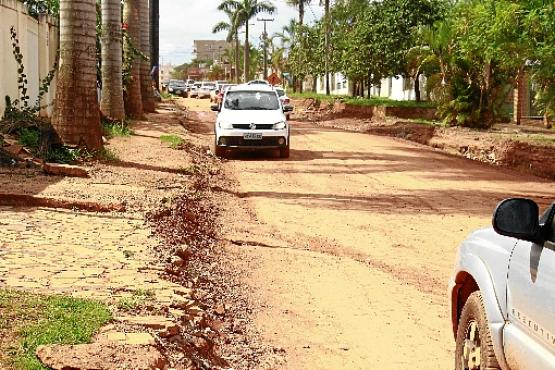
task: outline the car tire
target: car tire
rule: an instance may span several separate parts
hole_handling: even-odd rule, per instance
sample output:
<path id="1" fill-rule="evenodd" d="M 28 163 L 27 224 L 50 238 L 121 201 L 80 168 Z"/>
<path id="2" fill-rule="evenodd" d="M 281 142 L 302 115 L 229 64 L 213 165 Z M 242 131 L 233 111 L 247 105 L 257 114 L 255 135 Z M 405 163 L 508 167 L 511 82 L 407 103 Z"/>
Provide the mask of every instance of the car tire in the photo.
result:
<path id="1" fill-rule="evenodd" d="M 215 145 L 215 155 L 220 158 L 225 158 L 226 150 L 225 148 L 217 145 Z"/>
<path id="2" fill-rule="evenodd" d="M 286 147 L 282 148 L 280 148 L 280 158 L 289 158 L 290 156 L 290 148 L 289 143 Z"/>
<path id="3" fill-rule="evenodd" d="M 499 370 L 500 368 L 495 355 L 490 331 L 483 300 L 480 291 L 474 291 L 468 298 L 463 308 L 458 326 L 456 338 L 455 363 L 455 370 L 462 370 L 477 369 L 484 370 Z M 472 355 L 478 353 L 479 348 L 480 358 Z"/>

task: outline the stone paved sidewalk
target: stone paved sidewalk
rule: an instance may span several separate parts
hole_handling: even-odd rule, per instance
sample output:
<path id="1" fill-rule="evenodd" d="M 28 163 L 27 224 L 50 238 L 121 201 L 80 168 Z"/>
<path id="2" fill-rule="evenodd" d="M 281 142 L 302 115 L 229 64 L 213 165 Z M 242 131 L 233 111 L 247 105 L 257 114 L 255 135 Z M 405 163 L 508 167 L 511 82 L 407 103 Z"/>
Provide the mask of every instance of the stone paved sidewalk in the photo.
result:
<path id="1" fill-rule="evenodd" d="M 117 319 L 97 336 L 99 342 L 129 343 L 150 345 L 169 335 L 175 335 L 175 327 L 170 323 L 179 321 L 184 315 L 183 309 L 194 303 L 190 290 L 164 279 L 163 273 L 166 261 L 158 261 L 153 248 L 159 244 L 145 221 L 145 213 L 167 203 L 182 192 L 190 182 L 185 169 L 192 167 L 186 151 L 172 149 L 161 142 L 160 136 L 169 134 L 188 135 L 180 124 L 181 114 L 170 106 L 165 106 L 156 114 L 148 115 L 148 121 L 138 122 L 133 126 L 134 136 L 113 138 L 106 147 L 117 156 L 117 161 L 87 165 L 90 178 L 66 178 L 46 175 L 37 171 L 0 169 L 0 194 L 29 194 L 57 199 L 86 200 L 101 204 L 122 203 L 126 205 L 126 212 L 101 213 L 62 209 L 0 206 L 0 289 L 14 289 L 47 294 L 61 294 L 99 300 L 109 305 L 118 316 L 127 315 L 125 320 Z M 118 311 L 118 304 L 138 294 L 148 296 L 151 318 L 138 315 L 134 321 L 128 312 Z M 131 337 L 128 332 L 139 332 Z"/>
<path id="2" fill-rule="evenodd" d="M 0 286 L 9 288 L 28 289 L 38 292 L 51 294 L 58 293 L 67 294 L 77 297 L 98 299 L 114 304 L 120 298 L 129 296 L 137 290 L 158 292 L 161 296 L 169 296 L 174 287 L 169 283 L 159 278 L 156 270 L 152 268 L 158 264 L 149 250 L 156 245 L 157 241 L 149 236 L 151 232 L 142 219 L 132 218 L 128 215 L 108 214 L 93 214 L 62 210 L 0 208 L 2 233 L 0 237 Z"/>

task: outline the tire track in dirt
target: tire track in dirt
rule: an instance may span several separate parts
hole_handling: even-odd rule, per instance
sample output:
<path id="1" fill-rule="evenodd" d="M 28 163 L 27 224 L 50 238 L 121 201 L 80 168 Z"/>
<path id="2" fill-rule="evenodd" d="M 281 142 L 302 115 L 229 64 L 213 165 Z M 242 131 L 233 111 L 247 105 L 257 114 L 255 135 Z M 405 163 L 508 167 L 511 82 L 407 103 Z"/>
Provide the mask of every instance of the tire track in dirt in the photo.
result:
<path id="1" fill-rule="evenodd" d="M 248 289 L 257 327 L 270 344 L 285 349 L 287 361 L 283 369 L 448 369 L 453 365 L 452 342 L 445 290 L 458 243 L 472 230 L 489 224 L 492 210 L 498 200 L 506 196 L 531 195 L 543 204 L 555 197 L 554 184 L 529 176 L 520 176 L 395 139 L 332 130 L 294 122 L 290 160 L 279 160 L 269 154 L 248 153 L 234 156 L 223 166 L 237 182 L 237 186 L 222 190 L 233 195 L 225 225 L 230 240 L 240 241 L 229 246 L 233 267 L 241 273 Z M 214 123 L 206 120 L 205 125 L 210 128 Z"/>

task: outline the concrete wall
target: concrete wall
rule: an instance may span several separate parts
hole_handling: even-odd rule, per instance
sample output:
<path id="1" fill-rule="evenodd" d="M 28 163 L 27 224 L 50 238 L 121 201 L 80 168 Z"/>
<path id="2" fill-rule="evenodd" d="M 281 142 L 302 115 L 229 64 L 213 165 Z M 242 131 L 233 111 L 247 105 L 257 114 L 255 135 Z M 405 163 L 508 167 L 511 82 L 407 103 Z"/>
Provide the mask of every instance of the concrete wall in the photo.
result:
<path id="1" fill-rule="evenodd" d="M 349 81 L 345 76 L 340 73 L 330 74 L 330 91 L 332 95 L 349 95 L 350 87 Z M 325 78 L 321 75 L 317 80 L 317 93 L 322 94 L 326 94 L 325 85 Z"/>
<path id="2" fill-rule="evenodd" d="M 34 105 L 37 99 L 41 80 L 48 74 L 54 64 L 58 47 L 58 27 L 50 16 L 40 16 L 39 20 L 27 15 L 26 8 L 19 0 L 0 0 L 0 117 L 5 109 L 5 96 L 9 95 L 13 99 L 19 98 L 17 66 L 13 54 L 12 43 L 10 37 L 10 28 L 14 26 L 18 37 L 28 82 L 29 105 Z M 41 115 L 50 116 L 52 112 L 55 93 L 55 78 L 50 86 L 49 92 L 45 95 L 41 104 L 45 108 L 41 109 Z"/>
<path id="3" fill-rule="evenodd" d="M 382 79 L 381 86 L 373 86 L 371 89 L 371 95 L 378 97 L 389 98 L 393 100 L 414 100 L 415 98 L 413 82 L 410 79 L 400 76 Z M 332 95 L 350 95 L 350 83 L 341 73 L 338 73 L 330 75 L 330 90 Z M 317 92 L 321 94 L 325 94 L 324 77 L 318 77 Z M 420 76 L 421 98 L 425 101 L 425 91 L 426 77 L 422 75 Z"/>

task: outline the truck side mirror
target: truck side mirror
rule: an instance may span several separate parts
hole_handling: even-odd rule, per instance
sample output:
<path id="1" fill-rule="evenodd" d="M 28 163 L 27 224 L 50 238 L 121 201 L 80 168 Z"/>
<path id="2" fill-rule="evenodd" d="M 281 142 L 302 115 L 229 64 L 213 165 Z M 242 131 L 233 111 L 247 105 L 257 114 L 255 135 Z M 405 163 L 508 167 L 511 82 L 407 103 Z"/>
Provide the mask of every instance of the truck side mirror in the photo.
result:
<path id="1" fill-rule="evenodd" d="M 498 204 L 493 217 L 493 228 L 498 234 L 532 242 L 540 244 L 545 241 L 540 235 L 539 212 L 539 207 L 535 202 L 529 199 L 519 198 L 513 198 L 504 200 Z"/>

